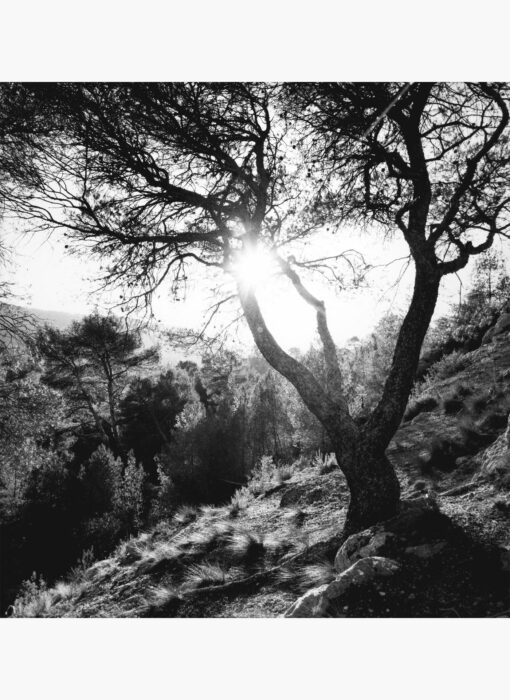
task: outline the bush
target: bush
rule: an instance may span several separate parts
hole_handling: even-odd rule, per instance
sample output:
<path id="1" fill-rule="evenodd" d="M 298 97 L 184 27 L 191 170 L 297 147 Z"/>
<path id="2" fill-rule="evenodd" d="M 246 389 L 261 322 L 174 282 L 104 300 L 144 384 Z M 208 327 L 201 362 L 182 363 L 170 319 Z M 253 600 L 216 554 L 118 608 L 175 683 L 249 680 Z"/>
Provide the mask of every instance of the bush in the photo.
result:
<path id="1" fill-rule="evenodd" d="M 450 354 L 445 356 L 433 365 L 429 371 L 427 376 L 430 380 L 435 381 L 448 378 L 463 370 L 471 364 L 471 357 L 467 354 L 456 351 Z"/>
<path id="2" fill-rule="evenodd" d="M 141 524 L 141 520 L 143 504 L 143 488 L 145 476 L 142 466 L 136 464 L 133 453 L 129 453 L 127 463 L 122 474 L 115 484 L 113 503 L 113 510 L 117 517 L 124 523 L 125 527 L 129 532 L 137 530 Z"/>
<path id="3" fill-rule="evenodd" d="M 456 393 L 453 393 L 443 398 L 442 404 L 443 410 L 446 415 L 455 414 L 459 413 L 464 407 L 464 403 L 462 399 L 458 397 Z"/>
<path id="4" fill-rule="evenodd" d="M 114 505 L 120 482 L 122 478 L 122 464 L 120 460 L 115 458 L 111 451 L 101 445 L 82 466 L 79 473 L 79 479 L 81 483 L 81 495 L 83 500 L 85 511 L 89 516 L 101 515 L 114 509 Z"/>
<path id="5" fill-rule="evenodd" d="M 12 606 L 14 617 L 42 617 L 50 608 L 53 602 L 46 583 L 40 575 L 39 579 L 34 571 L 31 577 L 22 583 L 18 594 Z"/>
<path id="6" fill-rule="evenodd" d="M 425 412 L 429 412 L 437 408 L 438 404 L 437 399 L 431 396 L 424 396 L 416 399 L 411 400 L 405 412 L 403 420 L 406 422 L 413 420 L 418 414 Z"/>
<path id="7" fill-rule="evenodd" d="M 318 469 L 320 475 L 324 475 L 329 473 L 333 471 L 337 466 L 336 459 L 333 453 L 322 454 L 321 450 L 317 451 L 312 459 L 312 466 Z"/>
<path id="8" fill-rule="evenodd" d="M 178 502 L 178 496 L 175 484 L 171 478 L 164 471 L 158 458 L 156 458 L 156 466 L 159 485 L 157 488 L 157 492 L 151 506 L 150 520 L 153 522 L 170 518 Z"/>

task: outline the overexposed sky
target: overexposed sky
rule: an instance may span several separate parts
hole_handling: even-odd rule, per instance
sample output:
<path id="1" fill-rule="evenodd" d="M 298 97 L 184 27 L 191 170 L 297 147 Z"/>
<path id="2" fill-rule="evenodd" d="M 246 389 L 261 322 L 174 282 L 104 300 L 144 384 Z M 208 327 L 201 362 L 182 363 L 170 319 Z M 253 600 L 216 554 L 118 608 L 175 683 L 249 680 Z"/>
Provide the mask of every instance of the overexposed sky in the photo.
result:
<path id="1" fill-rule="evenodd" d="M 396 286 L 397 280 L 402 273 L 403 262 L 396 259 L 406 256 L 407 248 L 399 233 L 391 240 L 383 240 L 380 235 L 346 230 L 337 234 L 320 236 L 311 244 L 309 253 L 303 250 L 302 255 L 314 258 L 352 248 L 360 250 L 369 264 L 379 266 L 368 274 L 370 285 L 357 290 L 342 291 L 317 279 L 311 285 L 311 291 L 326 302 L 330 328 L 337 343 L 342 346 L 350 337 L 367 335 L 380 318 L 390 310 L 397 312 L 405 310 L 410 297 L 413 279 L 412 265 Z M 3 223 L 2 238 L 14 252 L 9 277 L 15 284 L 15 290 L 21 297 L 19 303 L 41 309 L 74 313 L 87 313 L 98 307 L 100 311 L 107 311 L 109 301 L 104 294 L 94 294 L 94 278 L 99 274 L 99 263 L 84 256 L 71 255 L 58 235 L 50 236 L 24 234 L 11 221 Z M 269 279 L 258 288 L 258 297 L 269 327 L 285 348 L 298 347 L 306 349 L 315 336 L 315 313 L 297 295 L 287 282 Z M 206 318 L 208 307 L 221 298 L 212 291 L 213 283 L 206 277 L 206 268 L 196 267 L 185 300 L 173 301 L 168 284 L 159 292 L 153 306 L 155 316 L 164 326 L 200 328 Z M 459 299 L 459 279 L 451 276 L 444 281 L 436 314 L 444 313 L 451 303 Z M 210 328 L 216 331 L 228 323 L 239 308 L 234 301 Z M 252 344 L 249 333 L 243 320 L 235 331 L 240 342 Z M 470 269 L 461 272 L 465 290 L 469 284 L 470 273 Z"/>

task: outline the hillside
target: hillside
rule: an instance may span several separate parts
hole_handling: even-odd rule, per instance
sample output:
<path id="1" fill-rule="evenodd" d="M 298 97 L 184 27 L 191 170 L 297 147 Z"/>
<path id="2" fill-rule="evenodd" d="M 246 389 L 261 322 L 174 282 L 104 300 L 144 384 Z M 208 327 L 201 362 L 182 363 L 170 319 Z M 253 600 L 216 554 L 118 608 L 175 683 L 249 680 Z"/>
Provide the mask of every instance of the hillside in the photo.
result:
<path id="1" fill-rule="evenodd" d="M 479 349 L 466 354 L 448 356 L 409 405 L 407 417 L 387 451 L 397 467 L 404 499 L 402 513 L 394 519 L 342 542 L 341 532 L 348 499 L 345 479 L 331 459 L 298 459 L 293 465 L 276 468 L 268 459 L 247 486 L 239 490 L 229 504 L 219 507 L 181 507 L 170 520 L 121 544 L 109 559 L 75 569 L 69 579 L 46 591 L 33 585 L 13 611 L 16 616 L 115 617 L 177 616 L 260 617 L 315 615 L 352 616 L 498 616 L 510 614 L 508 575 L 510 568 L 510 455 L 506 430 L 510 403 L 510 347 L 505 313 Z"/>

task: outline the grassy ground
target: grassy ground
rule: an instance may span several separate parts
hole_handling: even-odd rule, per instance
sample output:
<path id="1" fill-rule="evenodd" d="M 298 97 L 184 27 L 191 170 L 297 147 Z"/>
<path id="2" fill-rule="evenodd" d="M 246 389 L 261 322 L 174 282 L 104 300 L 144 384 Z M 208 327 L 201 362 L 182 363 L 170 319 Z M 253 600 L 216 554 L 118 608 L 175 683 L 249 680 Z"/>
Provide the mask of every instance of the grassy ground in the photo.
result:
<path id="1" fill-rule="evenodd" d="M 312 587 L 331 581 L 334 575 L 332 563 L 338 548 L 348 497 L 345 481 L 339 470 L 324 462 L 301 459 L 290 468 L 262 473 L 223 507 L 182 508 L 167 522 L 121 545 L 110 558 L 81 569 L 49 591 L 33 582 L 16 604 L 15 616 L 123 617 L 127 616 L 280 617 L 300 594 Z M 508 579 L 502 568 L 499 547 L 510 547 L 510 482 L 506 462 L 506 445 L 502 437 L 510 408 L 510 350 L 506 338 L 470 353 L 432 382 L 425 383 L 414 402 L 433 397 L 434 401 L 422 401 L 423 410 L 413 409 L 413 417 L 402 425 L 387 453 L 397 468 L 404 497 L 433 496 L 463 535 L 431 562 L 405 566 L 398 576 L 371 587 L 358 587 L 329 612 L 335 616 L 496 616 L 508 614 Z"/>

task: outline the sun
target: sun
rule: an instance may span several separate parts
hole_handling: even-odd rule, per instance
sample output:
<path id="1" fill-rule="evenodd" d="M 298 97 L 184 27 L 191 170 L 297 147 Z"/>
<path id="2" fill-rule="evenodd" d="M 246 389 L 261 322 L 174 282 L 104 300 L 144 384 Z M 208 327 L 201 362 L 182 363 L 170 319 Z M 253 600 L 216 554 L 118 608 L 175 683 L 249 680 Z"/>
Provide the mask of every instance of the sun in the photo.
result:
<path id="1" fill-rule="evenodd" d="M 233 265 L 234 273 L 243 285 L 253 290 L 261 287 L 269 282 L 270 278 L 274 276 L 277 270 L 277 263 L 275 257 L 267 248 L 257 245 L 249 249 L 239 252 Z"/>

